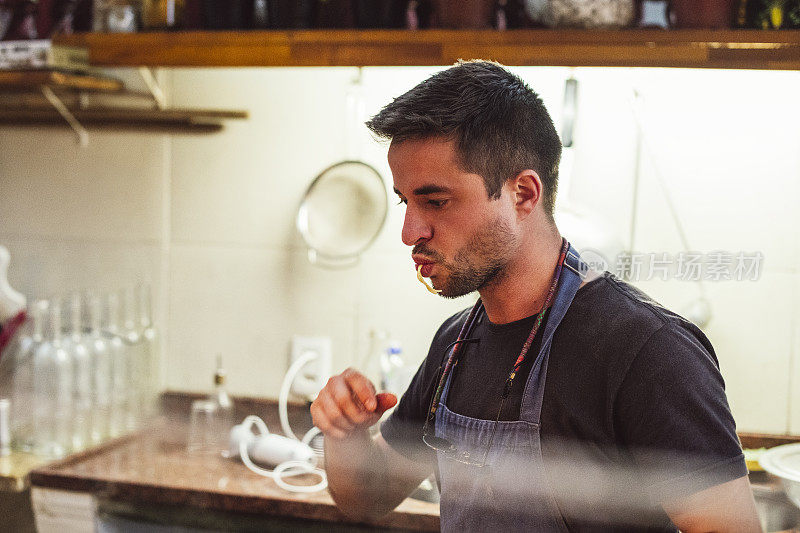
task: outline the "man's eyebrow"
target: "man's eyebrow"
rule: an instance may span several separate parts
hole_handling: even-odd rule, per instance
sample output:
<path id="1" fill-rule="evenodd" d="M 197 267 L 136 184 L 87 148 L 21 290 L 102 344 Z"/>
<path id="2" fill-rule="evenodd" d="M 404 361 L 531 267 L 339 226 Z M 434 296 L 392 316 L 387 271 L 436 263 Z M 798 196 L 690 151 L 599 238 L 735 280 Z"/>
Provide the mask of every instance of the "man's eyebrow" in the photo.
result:
<path id="1" fill-rule="evenodd" d="M 430 184 L 428 185 L 424 185 L 413 190 L 413 194 L 418 196 L 434 194 L 441 193 L 451 193 L 452 189 L 442 186 Z M 395 187 L 394 191 L 397 195 L 402 196 L 401 192 Z"/>

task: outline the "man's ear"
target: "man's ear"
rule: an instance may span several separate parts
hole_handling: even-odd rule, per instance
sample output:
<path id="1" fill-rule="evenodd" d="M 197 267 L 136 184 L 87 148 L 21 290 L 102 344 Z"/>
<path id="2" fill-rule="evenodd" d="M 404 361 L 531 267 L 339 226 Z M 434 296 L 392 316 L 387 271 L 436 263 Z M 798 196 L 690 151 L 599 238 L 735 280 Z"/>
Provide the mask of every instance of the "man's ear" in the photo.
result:
<path id="1" fill-rule="evenodd" d="M 514 206 L 520 218 L 525 218 L 532 213 L 536 206 L 542 198 L 543 190 L 541 179 L 536 172 L 530 169 L 527 169 L 522 171 L 509 181 Z"/>

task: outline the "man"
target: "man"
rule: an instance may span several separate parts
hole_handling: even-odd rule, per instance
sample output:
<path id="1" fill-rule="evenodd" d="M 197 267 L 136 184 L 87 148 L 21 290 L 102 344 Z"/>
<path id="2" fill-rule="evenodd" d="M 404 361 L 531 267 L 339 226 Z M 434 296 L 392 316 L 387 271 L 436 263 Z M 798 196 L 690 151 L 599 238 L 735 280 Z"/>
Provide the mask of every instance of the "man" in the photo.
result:
<path id="1" fill-rule="evenodd" d="M 331 495 L 345 513 L 360 518 L 378 516 L 396 507 L 425 478 L 435 471 L 441 490 L 441 524 L 444 531 L 564 531 L 571 530 L 688 531 L 760 531 L 746 469 L 712 346 L 699 329 L 606 271 L 589 277 L 577 251 L 561 236 L 553 218 L 561 144 L 541 99 L 521 80 L 493 62 L 463 62 L 431 77 L 392 102 L 367 123 L 374 133 L 391 141 L 388 155 L 396 192 L 406 208 L 402 237 L 417 268 L 443 297 L 453 298 L 476 291 L 481 295 L 474 308 L 448 318 L 435 335 L 428 355 L 398 405 L 373 439 L 367 429 L 398 401 L 392 394 L 380 393 L 354 368 L 330 379 L 310 408 L 315 423 L 325 434 L 326 464 Z"/>

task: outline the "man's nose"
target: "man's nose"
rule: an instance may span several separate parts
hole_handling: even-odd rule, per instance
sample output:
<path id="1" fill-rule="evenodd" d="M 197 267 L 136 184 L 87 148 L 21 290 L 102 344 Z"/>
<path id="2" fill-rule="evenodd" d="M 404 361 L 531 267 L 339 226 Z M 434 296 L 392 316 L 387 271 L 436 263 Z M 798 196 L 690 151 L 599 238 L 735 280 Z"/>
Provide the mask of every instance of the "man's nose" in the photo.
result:
<path id="1" fill-rule="evenodd" d="M 432 231 L 430 227 L 425 221 L 423 217 L 419 216 L 411 206 L 407 206 L 406 210 L 402 232 L 402 242 L 408 246 L 413 246 L 421 240 L 429 240 L 432 235 Z"/>

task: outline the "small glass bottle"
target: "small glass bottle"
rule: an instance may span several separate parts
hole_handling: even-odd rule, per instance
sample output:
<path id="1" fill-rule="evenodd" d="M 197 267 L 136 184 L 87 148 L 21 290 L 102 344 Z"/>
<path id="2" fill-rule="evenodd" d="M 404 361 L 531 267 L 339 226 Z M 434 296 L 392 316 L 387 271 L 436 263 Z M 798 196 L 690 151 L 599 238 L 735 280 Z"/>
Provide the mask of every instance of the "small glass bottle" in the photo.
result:
<path id="1" fill-rule="evenodd" d="M 226 390 L 225 386 L 226 378 L 226 373 L 222 366 L 222 358 L 219 354 L 217 357 L 217 367 L 214 376 L 214 390 L 208 399 L 209 403 L 213 404 L 216 414 L 217 427 L 213 433 L 219 438 L 218 447 L 223 450 L 227 449 L 230 432 L 235 424 L 234 404 Z"/>

